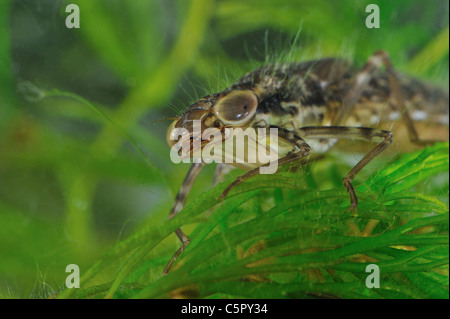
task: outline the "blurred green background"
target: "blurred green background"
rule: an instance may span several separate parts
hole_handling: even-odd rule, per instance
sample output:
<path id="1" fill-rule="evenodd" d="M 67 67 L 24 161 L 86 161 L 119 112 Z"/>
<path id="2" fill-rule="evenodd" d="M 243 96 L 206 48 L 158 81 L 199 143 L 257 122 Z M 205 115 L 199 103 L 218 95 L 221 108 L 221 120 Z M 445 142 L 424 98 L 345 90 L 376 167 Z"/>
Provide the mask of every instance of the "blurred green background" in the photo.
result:
<path id="1" fill-rule="evenodd" d="M 377 48 L 388 51 L 397 70 L 448 88 L 449 1 L 384 1 L 192 0 L 88 0 L 84 1 L 36 0 L 0 0 L 0 298 L 25 298 L 46 297 L 64 286 L 66 264 L 79 264 L 82 272 L 108 249 L 143 225 L 167 218 L 175 195 L 189 166 L 169 162 L 169 150 L 165 141 L 166 129 L 170 122 L 164 119 L 175 116 L 197 98 L 224 88 L 242 75 L 268 60 L 286 60 L 297 61 L 328 56 L 344 56 L 360 66 Z M 65 27 L 66 5 L 76 3 L 80 8 L 80 29 L 69 29 Z M 380 29 L 367 29 L 365 8 L 371 2 L 380 6 Z M 194 194 L 209 188 L 213 167 L 208 167 L 195 186 Z"/>

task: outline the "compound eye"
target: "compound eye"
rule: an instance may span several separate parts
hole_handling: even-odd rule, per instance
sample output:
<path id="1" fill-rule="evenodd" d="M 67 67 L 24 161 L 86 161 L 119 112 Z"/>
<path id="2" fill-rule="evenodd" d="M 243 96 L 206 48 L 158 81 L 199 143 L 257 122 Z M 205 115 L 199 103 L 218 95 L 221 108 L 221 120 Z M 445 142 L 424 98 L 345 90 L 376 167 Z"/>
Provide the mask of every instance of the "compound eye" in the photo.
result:
<path id="1" fill-rule="evenodd" d="M 258 104 L 258 100 L 255 94 L 251 91 L 235 91 L 230 93 L 219 101 L 214 107 L 216 115 L 223 123 L 228 124 L 244 124 L 250 120 L 251 120 L 256 111 Z"/>

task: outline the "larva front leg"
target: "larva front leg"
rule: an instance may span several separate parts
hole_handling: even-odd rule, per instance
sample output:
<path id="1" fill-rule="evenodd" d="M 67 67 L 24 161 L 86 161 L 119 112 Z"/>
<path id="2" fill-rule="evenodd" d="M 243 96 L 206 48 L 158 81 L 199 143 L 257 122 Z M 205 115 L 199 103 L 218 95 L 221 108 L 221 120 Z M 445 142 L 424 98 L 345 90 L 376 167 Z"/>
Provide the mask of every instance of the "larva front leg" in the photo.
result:
<path id="1" fill-rule="evenodd" d="M 278 135 L 278 139 L 283 140 L 292 146 L 293 150 L 285 156 L 277 160 L 278 167 L 292 162 L 299 161 L 306 158 L 311 151 L 311 147 L 300 137 L 293 132 L 273 125 L 266 129 L 277 128 Z M 251 177 L 259 174 L 261 169 L 260 167 L 251 170 L 244 174 L 240 176 L 224 190 L 220 197 L 224 199 L 231 190 L 233 188 Z"/>
<path id="2" fill-rule="evenodd" d="M 170 219 L 177 215 L 183 208 L 185 204 L 188 195 L 193 185 L 201 170 L 201 169 L 206 165 L 202 162 L 203 163 L 194 163 L 191 167 L 187 174 L 179 191 L 176 197 L 175 202 L 169 215 Z M 182 245 L 176 252 L 165 267 L 163 272 L 166 276 L 176 260 L 179 256 L 186 248 L 190 241 L 189 237 L 179 228 L 175 232 L 182 244 Z"/>

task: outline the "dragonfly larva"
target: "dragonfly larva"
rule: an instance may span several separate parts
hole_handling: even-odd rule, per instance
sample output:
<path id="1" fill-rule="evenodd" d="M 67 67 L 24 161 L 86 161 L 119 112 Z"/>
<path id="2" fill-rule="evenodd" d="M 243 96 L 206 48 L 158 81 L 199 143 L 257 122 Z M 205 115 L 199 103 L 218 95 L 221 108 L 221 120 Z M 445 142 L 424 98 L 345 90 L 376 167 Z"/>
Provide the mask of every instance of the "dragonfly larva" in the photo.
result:
<path id="1" fill-rule="evenodd" d="M 299 63 L 267 65 L 245 75 L 234 84 L 223 91 L 206 96 L 189 107 L 170 127 L 168 132 L 169 136 L 174 128 L 185 128 L 190 133 L 180 139 L 187 139 L 188 143 L 193 143 L 193 121 L 201 121 L 201 130 L 216 128 L 221 131 L 227 128 L 278 128 L 278 139 L 286 146 L 278 149 L 278 166 L 297 161 L 302 161 L 311 153 L 328 151 L 338 139 L 363 141 L 375 144 L 359 162 L 343 178 L 343 183 L 350 196 L 350 206 L 348 210 L 355 212 L 358 200 L 351 182 L 359 171 L 393 142 L 393 133 L 387 125 L 395 121 L 401 122 L 407 133 L 402 135 L 410 142 L 421 146 L 434 141 L 422 137 L 427 133 L 434 140 L 448 140 L 449 97 L 447 92 L 395 72 L 387 54 L 383 51 L 378 51 L 372 55 L 361 70 L 354 69 L 344 59 L 328 58 Z M 192 165 L 176 197 L 170 216 L 171 219 L 183 208 L 188 194 L 204 163 L 200 162 Z M 258 168 L 262 164 L 230 164 L 250 170 L 229 186 L 222 194 L 223 199 L 233 187 L 259 172 Z M 189 243 L 189 238 L 179 228 L 176 233 L 183 246 L 176 252 L 164 270 L 166 275 L 174 262 Z M 168 140 L 172 147 L 178 140 Z M 223 164 L 219 164 L 218 169 L 223 168 Z"/>

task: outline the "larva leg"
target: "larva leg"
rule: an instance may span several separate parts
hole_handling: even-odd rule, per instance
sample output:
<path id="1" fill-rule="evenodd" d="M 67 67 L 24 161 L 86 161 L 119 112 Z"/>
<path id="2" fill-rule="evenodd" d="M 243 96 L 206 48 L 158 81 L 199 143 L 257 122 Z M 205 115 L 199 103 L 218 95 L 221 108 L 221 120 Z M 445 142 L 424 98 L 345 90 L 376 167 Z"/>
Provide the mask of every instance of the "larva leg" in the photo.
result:
<path id="1" fill-rule="evenodd" d="M 205 164 L 202 162 L 203 163 L 194 163 L 191 167 L 187 174 L 179 191 L 176 197 L 175 202 L 170 213 L 169 217 L 171 219 L 179 213 L 185 205 L 186 199 L 191 189 L 194 182 L 201 170 Z M 179 256 L 186 248 L 190 241 L 189 237 L 179 228 L 175 232 L 178 237 L 182 243 L 182 245 L 173 256 L 169 262 L 164 269 L 164 275 L 167 275 L 176 260 Z"/>
<path id="2" fill-rule="evenodd" d="M 333 125 L 342 125 L 351 113 L 354 107 L 359 100 L 370 81 L 374 76 L 376 71 L 380 69 L 384 65 L 387 73 L 391 90 L 391 97 L 396 101 L 392 105 L 400 113 L 408 131 L 411 142 L 421 145 L 433 143 L 435 141 L 424 141 L 419 138 L 418 134 L 410 115 L 406 107 L 400 85 L 394 68 L 386 51 L 379 51 L 375 52 L 369 59 L 361 71 L 356 76 L 347 94 L 343 100 L 343 104 L 333 121 Z"/>
<path id="3" fill-rule="evenodd" d="M 285 164 L 303 159 L 310 153 L 311 149 L 309 145 L 301 138 L 299 137 L 291 131 L 277 127 L 271 125 L 271 128 L 278 128 L 278 139 L 281 139 L 292 145 L 293 151 L 284 157 L 278 160 L 278 167 Z M 244 174 L 240 176 L 224 190 L 220 197 L 224 199 L 231 190 L 233 188 L 251 177 L 260 174 L 260 167 L 253 169 Z"/>
<path id="4" fill-rule="evenodd" d="M 369 163 L 373 159 L 390 145 L 393 139 L 392 132 L 388 131 L 370 128 L 337 126 L 305 127 L 294 131 L 300 136 L 306 140 L 311 139 L 343 139 L 360 140 L 368 142 L 374 142 L 379 143 L 360 160 L 343 179 L 343 183 L 349 193 L 351 202 L 351 206 L 349 209 L 355 213 L 358 201 L 357 197 L 351 182 L 359 171 Z"/>
<path id="5" fill-rule="evenodd" d="M 393 66 L 389 58 L 389 55 L 384 51 L 379 51 L 375 54 L 379 55 L 382 60 L 388 74 L 389 82 L 391 89 L 391 97 L 395 98 L 395 103 L 392 105 L 400 112 L 403 121 L 406 126 L 411 142 L 420 145 L 426 145 L 435 143 L 437 141 L 428 141 L 420 139 L 411 117 L 406 107 L 405 103 L 399 82 Z"/>

